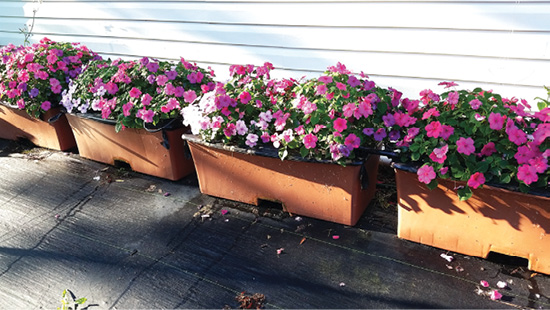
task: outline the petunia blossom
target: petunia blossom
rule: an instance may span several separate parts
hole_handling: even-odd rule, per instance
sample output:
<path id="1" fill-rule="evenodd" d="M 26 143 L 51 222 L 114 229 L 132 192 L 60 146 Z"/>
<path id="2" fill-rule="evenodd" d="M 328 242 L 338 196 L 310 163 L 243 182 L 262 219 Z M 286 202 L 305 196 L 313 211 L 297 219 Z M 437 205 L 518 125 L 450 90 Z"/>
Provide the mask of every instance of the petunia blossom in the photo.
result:
<path id="1" fill-rule="evenodd" d="M 354 149 L 359 147 L 361 143 L 361 139 L 354 134 L 352 133 L 346 137 L 344 144 L 349 148 L 353 148 Z"/>
<path id="2" fill-rule="evenodd" d="M 522 181 L 526 184 L 528 185 L 534 182 L 538 182 L 538 177 L 537 173 L 536 168 L 528 164 L 525 164 L 518 167 L 517 178 Z"/>
<path id="3" fill-rule="evenodd" d="M 447 157 L 446 155 L 448 151 L 448 146 L 447 144 L 439 148 L 435 148 L 429 156 L 430 159 L 435 162 L 438 163 L 443 164 Z"/>
<path id="4" fill-rule="evenodd" d="M 343 130 L 347 129 L 347 120 L 342 118 L 337 118 L 333 123 L 334 129 L 338 131 L 338 132 L 342 132 Z"/>
<path id="5" fill-rule="evenodd" d="M 311 149 L 316 147 L 316 143 L 318 140 L 318 138 L 314 135 L 312 133 L 308 133 L 310 134 L 305 135 L 303 139 L 304 147 L 307 149 Z"/>
<path id="6" fill-rule="evenodd" d="M 429 123 L 425 128 L 428 137 L 438 138 L 440 135 L 442 130 L 442 126 L 440 122 L 438 121 L 433 121 Z"/>

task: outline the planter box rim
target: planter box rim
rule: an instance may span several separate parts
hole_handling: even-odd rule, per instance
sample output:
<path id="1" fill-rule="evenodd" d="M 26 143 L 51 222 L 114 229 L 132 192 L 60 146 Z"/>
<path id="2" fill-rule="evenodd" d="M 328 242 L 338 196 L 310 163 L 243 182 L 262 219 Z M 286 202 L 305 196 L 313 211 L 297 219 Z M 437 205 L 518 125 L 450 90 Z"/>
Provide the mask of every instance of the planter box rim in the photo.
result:
<path id="1" fill-rule="evenodd" d="M 150 131 L 171 130 L 180 128 L 184 127 L 182 122 L 183 120 L 182 116 L 177 118 L 169 119 L 161 119 L 159 123 L 155 126 L 151 125 L 152 128 L 146 128 L 145 123 L 144 124 L 143 129 Z M 68 113 L 73 115 L 87 119 L 93 120 L 101 123 L 115 126 L 117 121 L 112 119 L 105 119 L 101 117 L 99 113 Z M 164 127 L 163 126 L 164 121 L 166 123 Z"/>
<path id="2" fill-rule="evenodd" d="M 414 173 L 416 174 L 418 169 L 421 165 L 421 163 L 407 163 L 393 162 L 392 165 L 393 168 L 404 171 Z M 484 184 L 495 188 L 502 189 L 522 193 L 517 185 L 508 184 L 488 183 Z M 527 193 L 523 193 L 526 194 L 544 197 L 550 197 L 550 190 L 546 190 L 538 188 L 534 188 L 536 189 L 532 189 Z M 456 180 L 456 182 L 466 182 L 462 181 Z M 443 179 L 446 180 L 451 180 L 449 179 Z"/>
<path id="3" fill-rule="evenodd" d="M 222 143 L 212 143 L 204 141 L 200 136 L 191 134 L 182 134 L 182 139 L 186 141 L 210 147 L 217 149 L 230 151 L 238 153 L 268 157 L 279 158 L 277 149 L 269 147 L 265 147 L 245 148 L 237 146 L 231 145 L 226 145 Z M 289 155 L 283 160 L 290 160 L 294 161 L 307 162 L 329 164 L 339 164 L 331 160 L 320 160 L 314 159 L 304 158 L 300 156 Z M 364 159 L 360 160 L 356 160 L 350 161 L 345 163 L 346 165 L 355 166 L 363 165 L 364 161 L 365 161 L 369 158 L 371 154 L 374 154 L 374 148 L 372 153 L 368 152 L 364 152 L 368 155 Z"/>

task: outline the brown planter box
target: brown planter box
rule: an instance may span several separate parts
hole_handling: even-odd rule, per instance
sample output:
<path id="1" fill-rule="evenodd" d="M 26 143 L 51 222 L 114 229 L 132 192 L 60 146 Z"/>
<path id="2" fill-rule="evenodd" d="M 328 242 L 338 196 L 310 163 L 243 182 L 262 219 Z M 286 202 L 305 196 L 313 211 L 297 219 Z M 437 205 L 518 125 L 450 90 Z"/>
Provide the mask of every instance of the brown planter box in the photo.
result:
<path id="1" fill-rule="evenodd" d="M 207 144 L 192 136 L 184 135 L 184 139 L 188 141 L 195 164 L 201 192 L 205 194 L 250 204 L 257 205 L 260 200 L 272 201 L 281 203 L 285 211 L 292 214 L 306 216 L 347 225 L 355 225 L 375 194 L 379 156 L 374 154 L 365 162 L 344 167 L 337 164 L 289 160 L 239 152 L 210 144 Z M 360 177 L 366 178 L 367 188 L 362 189 Z"/>
<path id="2" fill-rule="evenodd" d="M 37 146 L 51 149 L 64 151 L 72 149 L 76 147 L 76 142 L 66 117 L 64 113 L 62 115 L 59 107 L 51 109 L 42 115 L 40 119 L 35 118 L 29 115 L 26 111 L 0 104 L 0 138 L 10 140 L 27 139 Z M 51 118 L 52 122 L 48 122 Z"/>
<path id="3" fill-rule="evenodd" d="M 188 175 L 194 171 L 192 159 L 185 157 L 184 143 L 181 138 L 182 134 L 186 132 L 186 128 L 180 128 L 155 132 L 149 132 L 143 129 L 126 129 L 117 133 L 113 124 L 75 115 L 67 114 L 68 119 L 76 140 L 79 151 L 81 157 L 112 165 L 117 161 L 121 161 L 130 165 L 131 169 L 138 172 L 171 180 L 178 180 Z M 170 145 L 168 149 L 162 144 L 166 142 Z"/>
<path id="4" fill-rule="evenodd" d="M 404 171 L 396 167 L 396 176 L 398 203 L 398 237 L 470 256 L 486 258 L 490 252 L 525 258 L 529 261 L 528 268 L 541 273 L 550 274 L 550 198 L 542 196 L 527 194 L 485 185 L 480 189 L 474 189 L 472 198 L 460 202 L 454 188 L 466 183 L 438 179 L 439 185 L 435 190 L 430 190 L 422 183 L 418 181 L 416 173 Z"/>

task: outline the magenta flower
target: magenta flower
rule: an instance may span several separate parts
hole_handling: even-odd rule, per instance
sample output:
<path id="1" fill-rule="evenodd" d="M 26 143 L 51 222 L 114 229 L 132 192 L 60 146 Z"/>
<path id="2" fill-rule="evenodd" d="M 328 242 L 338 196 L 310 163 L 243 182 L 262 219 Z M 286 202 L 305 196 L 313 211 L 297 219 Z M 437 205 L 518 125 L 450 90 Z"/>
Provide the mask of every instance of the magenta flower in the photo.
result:
<path id="1" fill-rule="evenodd" d="M 247 104 L 252 98 L 249 92 L 245 91 L 239 95 L 239 99 L 243 104 Z"/>
<path id="2" fill-rule="evenodd" d="M 306 134 L 303 139 L 303 142 L 306 149 L 311 149 L 316 147 L 316 143 L 318 140 L 318 138 L 314 135 L 312 133 Z"/>
<path id="3" fill-rule="evenodd" d="M 354 149 L 359 147 L 361 143 L 361 139 L 354 134 L 352 133 L 346 137 L 344 144 L 349 148 L 350 148 Z"/>
<path id="4" fill-rule="evenodd" d="M 346 90 L 346 88 L 347 88 L 345 84 L 338 82 L 337 81 L 336 86 L 337 88 L 341 90 Z"/>
<path id="5" fill-rule="evenodd" d="M 168 78 L 166 75 L 160 75 L 156 77 L 156 81 L 158 85 L 163 86 L 167 83 L 169 79 Z"/>
<path id="6" fill-rule="evenodd" d="M 441 85 L 445 86 L 445 88 L 449 88 L 454 86 L 458 86 L 458 84 L 454 82 L 450 81 L 452 82 L 440 82 L 438 85 L 442 86 Z"/>
<path id="7" fill-rule="evenodd" d="M 226 128 L 223 129 L 225 136 L 229 138 L 237 134 L 236 125 L 234 123 L 230 123 L 228 124 L 227 124 Z"/>
<path id="8" fill-rule="evenodd" d="M 316 95 L 322 95 L 326 94 L 327 90 L 327 86 L 325 84 L 321 84 L 316 86 Z"/>
<path id="9" fill-rule="evenodd" d="M 361 131 L 367 136 L 370 136 L 374 134 L 374 129 L 372 128 L 365 128 Z"/>
<path id="10" fill-rule="evenodd" d="M 422 120 L 423 120 L 427 119 L 433 116 L 436 117 L 440 116 L 440 112 L 439 111 L 438 112 L 436 107 L 434 107 L 423 113 Z"/>
<path id="11" fill-rule="evenodd" d="M 445 145 L 439 148 L 435 148 L 429 156 L 429 158 L 433 161 L 441 164 L 445 161 L 447 157 L 446 155 L 448 151 L 448 145 Z"/>
<path id="12" fill-rule="evenodd" d="M 129 94 L 131 98 L 138 98 L 140 97 L 142 93 L 138 88 L 134 87 L 130 90 Z"/>
<path id="13" fill-rule="evenodd" d="M 149 71 L 155 73 L 159 68 L 159 64 L 155 62 L 151 62 L 146 65 L 148 66 L 146 66 Z"/>
<path id="14" fill-rule="evenodd" d="M 496 148 L 494 142 L 490 142 L 486 144 L 485 144 L 482 149 L 480 153 L 484 156 L 490 156 L 494 153 L 496 152 Z"/>
<path id="15" fill-rule="evenodd" d="M 347 120 L 342 118 L 338 118 L 333 122 L 333 126 L 336 131 L 341 132 L 346 129 L 347 129 Z"/>
<path id="16" fill-rule="evenodd" d="M 529 160 L 529 164 L 533 167 L 534 167 L 536 172 L 539 173 L 544 173 L 548 168 L 548 162 L 547 158 L 536 156 L 538 157 L 533 158 Z"/>
<path id="17" fill-rule="evenodd" d="M 521 130 L 514 126 L 507 130 L 509 137 L 508 135 L 509 140 L 519 146 L 527 142 L 527 136 L 525 132 Z"/>
<path id="18" fill-rule="evenodd" d="M 428 184 L 437 177 L 433 167 L 428 165 L 423 165 L 422 167 L 418 169 L 417 173 L 418 177 L 418 180 L 423 183 Z"/>
<path id="19" fill-rule="evenodd" d="M 144 106 L 145 106 L 149 105 L 152 99 L 153 99 L 151 95 L 147 94 L 145 94 L 141 97 L 141 101 Z"/>
<path id="20" fill-rule="evenodd" d="M 382 141 L 387 135 L 386 130 L 383 128 L 379 128 L 374 134 L 374 139 L 377 141 Z"/>
<path id="21" fill-rule="evenodd" d="M 448 171 L 449 167 L 442 167 L 440 170 L 441 175 L 445 175 Z"/>
<path id="22" fill-rule="evenodd" d="M 332 77 L 328 76 L 320 76 L 318 80 L 323 83 L 327 84 L 332 82 L 333 81 Z"/>
<path id="23" fill-rule="evenodd" d="M 458 92 L 454 91 L 456 92 L 450 92 L 448 95 L 448 99 L 447 97 L 448 102 L 451 106 L 455 106 L 458 102 L 459 98 L 459 96 Z"/>
<path id="24" fill-rule="evenodd" d="M 183 98 L 184 96 L 184 101 L 188 103 L 192 103 L 196 100 L 197 96 L 197 95 L 194 90 L 189 90 L 185 92 L 184 91 Z"/>
<path id="25" fill-rule="evenodd" d="M 491 129 L 496 130 L 501 130 L 503 126 L 506 119 L 506 116 L 503 116 L 499 113 L 491 113 L 489 116 L 489 124 Z"/>
<path id="26" fill-rule="evenodd" d="M 352 116 L 358 108 L 355 104 L 356 103 L 347 103 L 347 104 L 343 106 L 343 115 L 348 118 Z"/>
<path id="27" fill-rule="evenodd" d="M 133 103 L 131 102 L 129 102 L 123 105 L 123 115 L 127 117 L 128 116 L 131 114 L 130 112 L 133 106 Z"/>
<path id="28" fill-rule="evenodd" d="M 460 137 L 458 141 L 456 143 L 458 152 L 465 155 L 469 155 L 475 152 L 474 140 L 471 138 L 466 138 Z"/>
<path id="29" fill-rule="evenodd" d="M 468 186 L 472 188 L 476 189 L 485 183 L 486 180 L 483 174 L 484 173 L 477 172 L 470 176 L 470 177 L 467 183 Z"/>
<path id="30" fill-rule="evenodd" d="M 474 99 L 469 102 L 469 103 L 472 108 L 472 109 L 476 110 L 479 109 L 482 104 L 482 102 L 481 101 L 477 99 Z"/>
<path id="31" fill-rule="evenodd" d="M 438 121 L 432 121 L 432 122 L 428 124 L 425 128 L 428 137 L 438 138 L 440 135 L 442 130 L 442 126 L 440 122 Z"/>
<path id="32" fill-rule="evenodd" d="M 51 107 L 51 102 L 49 101 L 44 101 L 43 103 L 42 101 L 41 107 L 44 111 L 48 111 Z"/>
<path id="33" fill-rule="evenodd" d="M 357 77 L 350 75 L 347 82 L 350 86 L 355 88 L 356 87 L 360 85 L 361 83 Z"/>
<path id="34" fill-rule="evenodd" d="M 451 126 L 447 125 L 443 125 L 442 124 L 441 129 L 440 137 L 444 139 L 444 140 L 448 140 L 450 136 L 454 133 L 454 128 Z"/>
<path id="35" fill-rule="evenodd" d="M 522 181 L 526 184 L 528 185 L 534 182 L 538 182 L 538 177 L 537 173 L 536 168 L 528 164 L 524 164 L 519 167 L 518 170 L 517 174 L 517 178 Z"/>

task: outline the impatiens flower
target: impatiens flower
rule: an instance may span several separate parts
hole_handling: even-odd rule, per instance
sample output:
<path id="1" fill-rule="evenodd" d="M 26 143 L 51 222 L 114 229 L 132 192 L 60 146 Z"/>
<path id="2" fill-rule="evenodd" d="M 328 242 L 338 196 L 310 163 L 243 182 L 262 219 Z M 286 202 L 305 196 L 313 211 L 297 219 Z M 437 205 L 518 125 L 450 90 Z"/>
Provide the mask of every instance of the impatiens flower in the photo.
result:
<path id="1" fill-rule="evenodd" d="M 432 161 L 442 164 L 446 160 L 447 156 L 446 155 L 448 151 L 448 145 L 445 145 L 439 148 L 435 148 L 429 156 Z"/>
<path id="2" fill-rule="evenodd" d="M 322 95 L 326 94 L 327 90 L 327 86 L 325 84 L 321 84 L 316 86 L 316 95 Z"/>
<path id="3" fill-rule="evenodd" d="M 225 135 L 225 136 L 229 138 L 237 134 L 236 125 L 233 123 L 229 123 L 223 131 Z"/>
<path id="4" fill-rule="evenodd" d="M 372 128 L 364 128 L 362 132 L 367 136 L 370 136 L 374 134 L 374 129 Z"/>
<path id="5" fill-rule="evenodd" d="M 236 122 L 236 126 L 237 134 L 243 136 L 241 135 L 245 135 L 248 131 L 248 128 L 243 120 L 239 120 Z"/>
<path id="6" fill-rule="evenodd" d="M 240 103 L 246 104 L 252 99 L 250 93 L 246 91 L 243 91 L 239 96 L 239 100 L 242 102 Z"/>
<path id="7" fill-rule="evenodd" d="M 459 98 L 459 96 L 458 92 L 454 91 L 456 92 L 450 92 L 448 95 L 448 99 L 447 97 L 448 102 L 451 106 L 455 106 L 458 102 Z"/>
<path id="8" fill-rule="evenodd" d="M 338 132 L 342 132 L 343 130 L 347 129 L 347 120 L 342 118 L 337 118 L 333 123 L 334 129 L 338 131 Z"/>
<path id="9" fill-rule="evenodd" d="M 548 162 L 547 158 L 536 156 L 538 157 L 533 158 L 529 160 L 529 164 L 533 167 L 534 167 L 536 172 L 539 173 L 544 173 L 548 168 Z"/>
<path id="10" fill-rule="evenodd" d="M 391 127 L 395 124 L 395 120 L 393 116 L 394 115 L 389 113 L 385 115 L 382 118 L 386 127 Z"/>
<path id="11" fill-rule="evenodd" d="M 354 149 L 359 147 L 361 143 L 361 139 L 354 134 L 352 133 L 346 137 L 344 144 L 349 148 L 353 148 Z"/>
<path id="12" fill-rule="evenodd" d="M 484 173 L 477 172 L 470 176 L 470 177 L 467 183 L 468 186 L 472 188 L 476 189 L 485 183 L 486 180 L 484 175 L 482 174 Z"/>
<path id="13" fill-rule="evenodd" d="M 133 107 L 133 103 L 131 102 L 129 102 L 123 105 L 123 115 L 126 116 L 126 117 L 130 115 L 130 111 L 132 108 Z"/>
<path id="14" fill-rule="evenodd" d="M 486 117 L 481 115 L 478 113 L 477 112 L 474 116 L 474 119 L 475 117 L 476 121 L 480 121 L 478 122 L 485 120 Z"/>
<path id="15" fill-rule="evenodd" d="M 537 173 L 536 168 L 528 164 L 525 164 L 518 167 L 517 178 L 521 181 L 528 185 L 534 182 L 538 182 L 538 177 Z"/>
<path id="16" fill-rule="evenodd" d="M 141 98 L 141 103 L 145 106 L 149 105 L 152 99 L 153 99 L 151 95 L 147 94 L 144 94 Z"/>
<path id="17" fill-rule="evenodd" d="M 140 97 L 142 93 L 138 88 L 134 87 L 130 90 L 129 94 L 131 98 L 138 98 Z"/>
<path id="18" fill-rule="evenodd" d="M 196 99 L 197 98 L 197 94 L 193 90 L 189 90 L 185 92 L 184 91 L 183 97 L 185 102 L 189 103 L 193 103 Z"/>
<path id="19" fill-rule="evenodd" d="M 322 76 L 318 78 L 319 81 L 326 84 L 331 83 L 332 83 L 333 80 L 332 77 L 328 76 Z"/>
<path id="20" fill-rule="evenodd" d="M 427 184 L 431 183 L 432 180 L 436 178 L 436 174 L 433 167 L 428 165 L 423 165 L 422 167 L 418 169 L 417 173 L 418 177 L 418 180 L 423 183 Z"/>
<path id="21" fill-rule="evenodd" d="M 506 116 L 503 116 L 499 113 L 491 113 L 489 116 L 489 124 L 491 129 L 496 130 L 501 130 L 504 124 L 505 119 L 506 121 Z"/>
<path id="22" fill-rule="evenodd" d="M 353 103 L 349 103 L 345 105 L 344 104 L 343 111 L 343 115 L 348 118 L 354 115 L 355 111 L 357 110 L 357 106 Z"/>
<path id="23" fill-rule="evenodd" d="M 383 128 L 379 128 L 374 134 L 374 139 L 377 141 L 382 141 L 387 135 L 386 130 Z"/>
<path id="24" fill-rule="evenodd" d="M 509 140 L 519 146 L 527 142 L 527 137 L 526 133 L 522 130 L 521 130 L 514 126 L 507 130 L 509 137 L 508 135 Z"/>
<path id="25" fill-rule="evenodd" d="M 469 103 L 473 110 L 475 110 L 479 109 L 482 104 L 482 102 L 478 99 L 474 99 L 469 102 Z"/>
<path id="26" fill-rule="evenodd" d="M 438 121 L 433 121 L 429 123 L 425 128 L 428 137 L 438 138 L 440 135 L 442 130 L 442 126 L 440 122 Z"/>
<path id="27" fill-rule="evenodd" d="M 45 111 L 46 111 L 50 110 L 51 106 L 51 102 L 49 101 L 44 101 L 43 103 L 42 101 L 41 108 Z"/>
<path id="28" fill-rule="evenodd" d="M 155 112 L 152 110 L 140 109 L 136 115 L 137 117 L 142 119 L 143 120 L 147 123 L 149 123 L 153 121 L 153 119 Z"/>
<path id="29" fill-rule="evenodd" d="M 494 142 L 490 142 L 486 144 L 485 144 L 482 149 L 480 153 L 481 155 L 486 156 L 491 156 L 495 151 L 496 153 L 496 148 Z"/>
<path id="30" fill-rule="evenodd" d="M 444 140 L 448 140 L 450 136 L 454 133 L 454 128 L 451 126 L 447 125 L 443 125 L 442 124 L 441 129 L 440 137 L 444 139 Z"/>
<path id="31" fill-rule="evenodd" d="M 423 113 L 422 120 L 428 119 L 429 118 L 433 116 L 433 117 L 437 117 L 441 115 L 440 114 L 436 107 L 434 107 Z"/>
<path id="32" fill-rule="evenodd" d="M 159 68 L 159 64 L 155 62 L 151 62 L 146 65 L 146 66 L 149 71 L 153 73 L 157 72 L 157 71 Z"/>
<path id="33" fill-rule="evenodd" d="M 461 137 L 456 143 L 458 152 L 465 155 L 469 155 L 475 152 L 474 140 L 471 138 L 465 138 Z"/>
<path id="34" fill-rule="evenodd" d="M 250 147 L 255 147 L 257 143 L 258 139 L 258 135 L 250 133 L 250 134 L 247 135 L 247 138 L 245 144 Z"/>
<path id="35" fill-rule="evenodd" d="M 441 175 L 445 175 L 448 171 L 449 168 L 448 167 L 444 167 L 440 169 L 440 171 Z"/>
<path id="36" fill-rule="evenodd" d="M 454 86 L 458 86 L 458 84 L 454 82 L 450 81 L 452 82 L 441 82 L 437 85 L 442 85 L 446 87 L 444 88 L 449 88 Z"/>
<path id="37" fill-rule="evenodd" d="M 316 147 L 316 143 L 318 140 L 318 138 L 314 135 L 310 133 L 306 135 L 305 135 L 303 139 L 303 143 L 305 148 L 308 149 L 312 149 Z"/>

